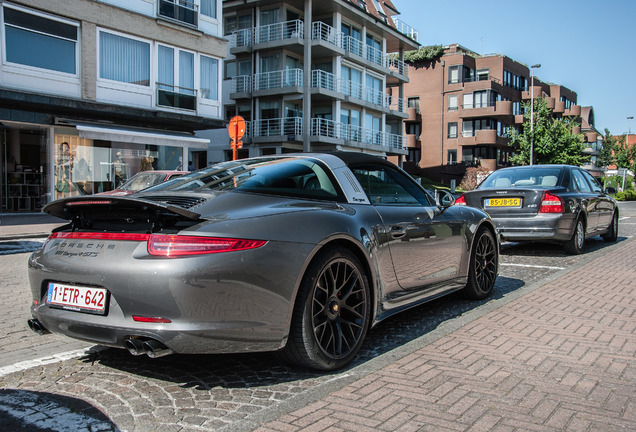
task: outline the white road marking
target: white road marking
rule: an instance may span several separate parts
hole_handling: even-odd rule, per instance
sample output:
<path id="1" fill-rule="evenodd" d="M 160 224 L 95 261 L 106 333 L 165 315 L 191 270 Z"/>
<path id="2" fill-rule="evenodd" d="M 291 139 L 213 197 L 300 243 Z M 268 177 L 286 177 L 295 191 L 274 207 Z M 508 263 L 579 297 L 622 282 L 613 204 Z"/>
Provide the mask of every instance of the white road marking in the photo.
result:
<path id="1" fill-rule="evenodd" d="M 0 370 L 0 377 L 12 373 L 25 370 L 30 368 L 54 363 L 67 360 L 85 355 L 90 348 L 84 348 L 86 349 L 81 349 L 52 355 L 47 357 L 19 362 L 9 366 L 1 367 Z"/>
<path id="2" fill-rule="evenodd" d="M 522 264 L 510 263 L 500 263 L 500 265 L 505 266 L 513 266 L 517 267 L 534 268 L 546 269 L 557 270 L 562 270 L 566 268 L 564 267 L 547 266 L 537 265 Z"/>

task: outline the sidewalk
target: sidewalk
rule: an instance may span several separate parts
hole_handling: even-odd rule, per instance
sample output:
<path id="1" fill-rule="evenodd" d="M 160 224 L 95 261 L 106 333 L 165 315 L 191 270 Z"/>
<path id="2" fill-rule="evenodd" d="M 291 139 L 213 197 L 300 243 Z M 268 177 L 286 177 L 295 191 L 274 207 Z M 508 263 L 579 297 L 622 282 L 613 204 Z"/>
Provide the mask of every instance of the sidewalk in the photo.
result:
<path id="1" fill-rule="evenodd" d="M 331 431 L 363 431 L 374 430 L 397 431 L 488 431 L 539 430 L 595 431 L 636 430 L 636 275 L 633 258 L 636 254 L 636 241 L 628 241 L 621 247 L 578 268 L 430 343 L 370 374 L 307 405 L 258 428 L 258 432 Z"/>
<path id="2" fill-rule="evenodd" d="M 47 237 L 51 232 L 55 228 L 66 223 L 66 221 L 44 213 L 9 213 L 7 214 L 0 214 L 0 241 L 17 239 L 41 237 Z"/>

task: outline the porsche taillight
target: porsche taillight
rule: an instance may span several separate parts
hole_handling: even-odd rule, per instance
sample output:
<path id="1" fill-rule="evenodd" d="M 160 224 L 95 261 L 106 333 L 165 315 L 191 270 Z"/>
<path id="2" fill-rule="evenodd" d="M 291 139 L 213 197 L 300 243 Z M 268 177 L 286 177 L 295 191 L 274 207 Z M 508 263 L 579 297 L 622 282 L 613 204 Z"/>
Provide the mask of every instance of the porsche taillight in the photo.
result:
<path id="1" fill-rule="evenodd" d="M 266 244 L 266 241 L 259 240 L 213 237 L 155 234 L 139 233 L 116 233 L 94 232 L 58 232 L 52 234 L 49 239 L 59 238 L 68 239 L 102 240 L 147 242 L 147 250 L 150 255 L 170 258 L 184 256 L 239 251 L 258 248 Z"/>
<path id="2" fill-rule="evenodd" d="M 542 196 L 541 200 L 541 204 L 538 213 L 564 213 L 564 204 L 562 198 L 550 193 L 551 192 L 545 191 Z"/>
<path id="3" fill-rule="evenodd" d="M 454 204 L 457 205 L 466 206 L 466 202 L 464 194 L 463 194 L 456 199 Z"/>
<path id="4" fill-rule="evenodd" d="M 169 257 L 187 256 L 194 255 L 240 251 L 258 248 L 265 245 L 266 241 L 228 238 L 173 235 L 151 234 L 148 243 L 148 251 L 150 255 Z"/>

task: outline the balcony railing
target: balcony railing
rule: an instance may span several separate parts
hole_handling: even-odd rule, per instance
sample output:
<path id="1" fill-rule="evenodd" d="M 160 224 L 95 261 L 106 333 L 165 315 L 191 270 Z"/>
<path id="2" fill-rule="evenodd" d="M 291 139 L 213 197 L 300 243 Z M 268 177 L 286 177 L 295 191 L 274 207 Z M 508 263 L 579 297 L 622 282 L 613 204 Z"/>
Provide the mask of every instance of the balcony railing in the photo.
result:
<path id="1" fill-rule="evenodd" d="M 311 135 L 337 139 L 342 139 L 367 144 L 371 144 L 380 146 L 390 150 L 407 150 L 407 138 L 404 136 L 392 134 L 371 129 L 368 129 L 357 126 L 345 124 L 322 118 L 311 118 Z"/>
<path id="2" fill-rule="evenodd" d="M 253 121 L 253 136 L 257 137 L 280 136 L 298 136 L 302 135 L 302 124 L 303 122 L 301 117 L 290 117 L 286 118 L 280 118 L 256 120 Z"/>
<path id="3" fill-rule="evenodd" d="M 170 107 L 196 111 L 197 107 L 197 90 L 195 89 L 181 87 L 170 84 L 161 83 L 157 83 L 157 105 L 160 106 Z"/>
<path id="4" fill-rule="evenodd" d="M 170 18 L 194 26 L 198 26 L 198 6 L 193 2 L 186 0 L 159 0 L 159 16 Z"/>
<path id="5" fill-rule="evenodd" d="M 242 92 L 252 92 L 252 76 L 248 75 L 243 75 L 241 76 L 237 76 L 232 79 L 231 93 Z"/>
<path id="6" fill-rule="evenodd" d="M 419 41 L 419 35 L 418 31 L 398 18 L 394 16 L 393 20 L 396 27 L 398 31 L 416 42 Z"/>
<path id="7" fill-rule="evenodd" d="M 263 43 L 294 38 L 304 38 L 304 26 L 302 20 L 293 20 L 284 22 L 267 25 L 256 28 L 254 34 L 254 43 Z"/>
<path id="8" fill-rule="evenodd" d="M 253 31 L 252 27 L 247 29 L 243 29 L 239 30 L 233 32 L 230 42 L 231 47 L 247 47 L 252 45 L 253 35 Z"/>
<path id="9" fill-rule="evenodd" d="M 277 89 L 287 87 L 302 87 L 304 82 L 303 77 L 303 69 L 290 69 L 256 74 L 254 77 L 254 90 L 260 90 Z"/>
<path id="10" fill-rule="evenodd" d="M 387 67 L 391 70 L 398 73 L 400 75 L 408 77 L 408 65 L 403 61 L 399 59 L 396 53 L 387 55 Z"/>
<path id="11" fill-rule="evenodd" d="M 340 31 L 324 23 L 324 22 L 319 21 L 312 24 L 312 40 L 321 40 L 329 43 L 341 48 L 343 47 L 343 42 L 344 34 Z"/>
<path id="12" fill-rule="evenodd" d="M 320 70 L 312 70 L 312 88 L 320 88 L 332 91 L 367 102 L 382 106 L 391 110 L 406 113 L 406 105 L 404 99 L 389 95 L 379 90 L 351 81 L 342 79 L 331 73 Z"/>

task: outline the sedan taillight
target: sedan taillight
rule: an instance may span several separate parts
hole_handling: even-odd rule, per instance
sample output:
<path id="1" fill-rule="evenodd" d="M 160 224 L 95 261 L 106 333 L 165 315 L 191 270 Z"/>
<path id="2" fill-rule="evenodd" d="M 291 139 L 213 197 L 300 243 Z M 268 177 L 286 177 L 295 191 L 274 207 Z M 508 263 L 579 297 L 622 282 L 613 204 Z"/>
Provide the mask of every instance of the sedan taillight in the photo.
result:
<path id="1" fill-rule="evenodd" d="M 462 195 L 458 197 L 455 201 L 454 205 L 466 206 L 466 202 L 465 197 L 462 193 Z"/>
<path id="2" fill-rule="evenodd" d="M 539 213 L 564 213 L 564 204 L 562 198 L 545 191 L 543 194 L 541 201 L 541 205 L 539 209 Z"/>
<path id="3" fill-rule="evenodd" d="M 267 241 L 257 240 L 236 239 L 228 238 L 207 237 L 174 235 L 168 235 L 152 234 L 148 241 L 148 251 L 150 255 L 169 257 L 185 256 L 194 255 L 238 251 L 258 248 L 264 245 Z"/>

